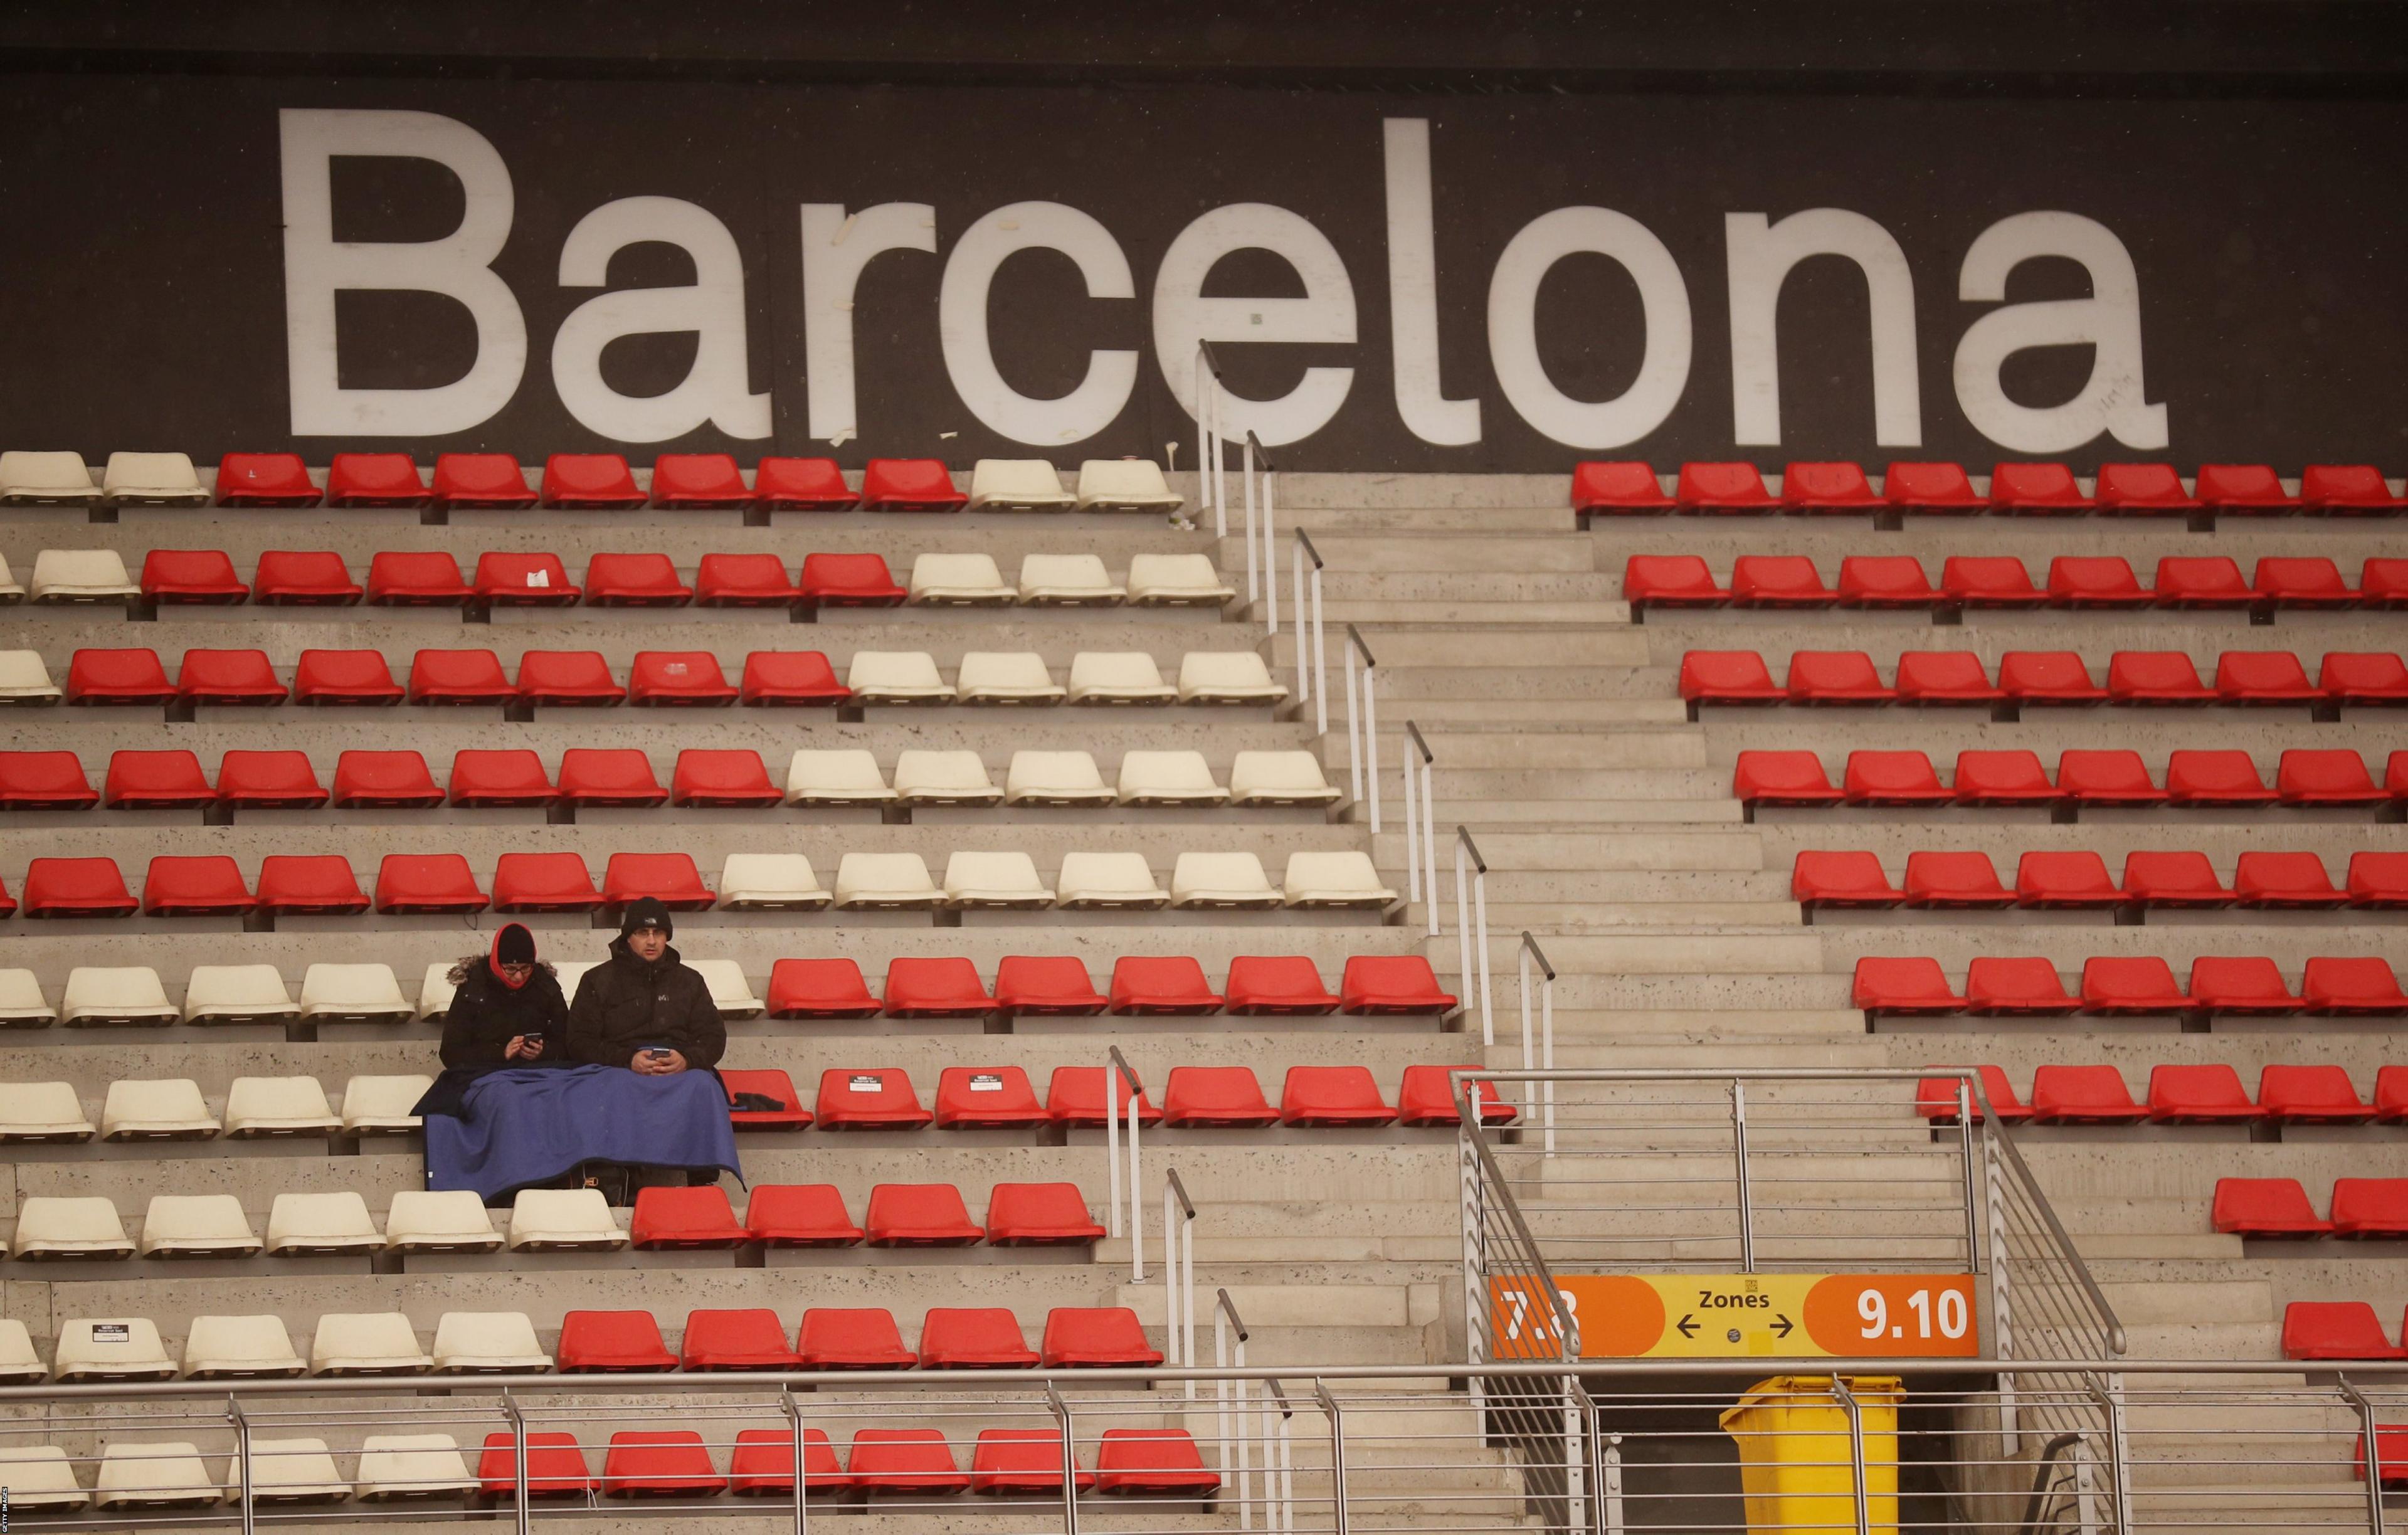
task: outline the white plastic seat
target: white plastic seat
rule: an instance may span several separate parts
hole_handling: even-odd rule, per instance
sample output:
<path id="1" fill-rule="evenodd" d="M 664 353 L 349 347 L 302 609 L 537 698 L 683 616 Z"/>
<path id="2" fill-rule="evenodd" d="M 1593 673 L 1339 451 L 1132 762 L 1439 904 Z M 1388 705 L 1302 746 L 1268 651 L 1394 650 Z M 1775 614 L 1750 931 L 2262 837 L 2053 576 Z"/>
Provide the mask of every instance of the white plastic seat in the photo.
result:
<path id="1" fill-rule="evenodd" d="M 50 1004 L 34 971 L 22 968 L 0 968 L 0 1028 L 46 1026 L 57 1021 L 57 1011 Z"/>
<path id="2" fill-rule="evenodd" d="M 1351 851 L 1300 851 L 1290 854 L 1283 880 L 1284 905 L 1297 908 L 1385 908 L 1398 900 L 1397 893 L 1383 884 L 1368 854 Z"/>
<path id="3" fill-rule="evenodd" d="M 84 1113 L 79 1095 L 70 1083 L 59 1081 L 34 1083 L 0 1083 L 0 1143 L 72 1142 L 89 1140 L 95 1131 Z"/>
<path id="4" fill-rule="evenodd" d="M 1073 654 L 1067 689 L 1068 701 L 1074 704 L 1104 706 L 1167 705 L 1178 699 L 1178 690 L 1166 684 L 1152 655 L 1144 652 L 1110 653 L 1082 651 Z"/>
<path id="5" fill-rule="evenodd" d="M 1130 603 L 1135 606 L 1162 607 L 1222 607 L 1236 596 L 1236 592 L 1224 581 L 1210 557 L 1201 553 L 1140 553 L 1132 556 L 1127 583 Z"/>
<path id="6" fill-rule="evenodd" d="M 93 1505 L 97 1510 L 209 1507 L 224 1500 L 225 1488 L 212 1479 L 194 1444 L 190 1442 L 141 1442 L 112 1440 L 104 1446 L 95 1479 Z"/>
<path id="7" fill-rule="evenodd" d="M 417 1010 L 404 998 L 390 965 L 312 963 L 305 973 L 300 995 L 301 1017 L 311 1020 L 369 1022 L 408 1020 Z"/>
<path id="8" fill-rule="evenodd" d="M 1062 489 L 1057 472 L 1052 463 L 1039 459 L 981 459 L 974 462 L 966 510 L 1066 510 L 1076 506 L 1076 496 Z"/>
<path id="9" fill-rule="evenodd" d="M 339 1130 L 343 1125 L 329 1103 L 322 1085 L 312 1077 L 237 1077 L 231 1082 L 224 1113 L 227 1137 L 240 1139 L 289 1136 L 323 1136 Z"/>
<path id="10" fill-rule="evenodd" d="M 197 1083 L 189 1078 L 149 1080 L 122 1079 L 111 1083 L 104 1099 L 101 1138 L 106 1141 L 143 1140 L 204 1140 L 216 1136 L 222 1127 L 219 1119 L 209 1112 Z"/>
<path id="11" fill-rule="evenodd" d="M 370 1435 L 364 1438 L 358 1464 L 357 1495 L 364 1501 L 394 1501 L 422 1499 L 452 1499 L 476 1492 L 480 1485 L 470 1473 L 465 1458 L 452 1434 Z"/>
<path id="12" fill-rule="evenodd" d="M 192 1379 L 225 1378 L 292 1377 L 303 1374 L 308 1365 L 295 1351 L 282 1319 L 275 1314 L 198 1315 L 192 1319 L 185 1342 L 183 1374 Z"/>
<path id="13" fill-rule="evenodd" d="M 1057 876 L 1057 905 L 1067 909 L 1154 909 L 1163 906 L 1170 897 L 1156 882 L 1143 855 L 1134 852 L 1074 852 L 1065 853 Z"/>
<path id="14" fill-rule="evenodd" d="M 925 652 L 862 652 L 853 653 L 845 680 L 856 704 L 932 704 L 952 702 L 954 691 L 940 679 L 934 657 Z"/>
<path id="15" fill-rule="evenodd" d="M 1067 691 L 1054 682 L 1042 658 L 1036 653 L 973 652 L 963 654 L 957 672 L 956 697 L 964 705 L 1045 705 L 1062 702 Z"/>
<path id="16" fill-rule="evenodd" d="M 0 558 L 0 605 L 11 605 L 22 601 L 26 595 L 24 587 L 17 581 L 7 566 L 5 558 Z"/>
<path id="17" fill-rule="evenodd" d="M 487 1371 L 538 1373 L 551 1370 L 554 1360 L 541 1349 L 533 1322 L 524 1312 L 446 1312 L 438 1318 L 433 1349 L 436 1373 L 463 1373 Z"/>
<path id="18" fill-rule="evenodd" d="M 251 1228 L 238 1198 L 231 1193 L 193 1195 L 154 1195 L 144 1214 L 139 1248 L 141 1256 L 165 1258 L 257 1255 L 263 1249 L 263 1242 Z"/>
<path id="19" fill-rule="evenodd" d="M 684 962 L 706 981 L 714 1005 L 723 1018 L 742 1018 L 755 1016 L 762 1011 L 765 1003 L 752 993 L 741 964 L 726 959 L 696 959 Z"/>
<path id="20" fill-rule="evenodd" d="M 404 1189 L 394 1193 L 387 1214 L 385 1246 L 394 1252 L 494 1252 L 504 1242 L 480 1196 L 471 1190 L 434 1190 Z"/>
<path id="21" fill-rule="evenodd" d="M 423 1074 L 353 1076 L 345 1085 L 341 1112 L 343 1128 L 355 1134 L 403 1133 L 423 1127 L 423 1120 L 410 1112 L 433 1084 L 433 1077 Z"/>
<path id="22" fill-rule="evenodd" d="M 1229 791 L 1232 803 L 1243 806 L 1326 805 L 1339 800 L 1340 791 L 1326 782 L 1317 757 L 1310 751 L 1240 751 L 1232 762 Z"/>
<path id="23" fill-rule="evenodd" d="M 1181 703 L 1214 705 L 1276 704 L 1288 696 L 1287 689 L 1271 679 L 1262 656 L 1251 652 L 1189 652 L 1182 657 L 1177 686 Z"/>
<path id="24" fill-rule="evenodd" d="M 369 1254 L 381 1248 L 384 1242 L 362 1195 L 355 1191 L 278 1194 L 271 1207 L 267 1230 L 267 1253 L 278 1255 L 312 1255 Z"/>
<path id="25" fill-rule="evenodd" d="M 15 1384 L 37 1383 L 48 1378 L 50 1370 L 36 1352 L 26 1325 L 22 1320 L 0 1318 L 0 1384 Z"/>
<path id="26" fill-rule="evenodd" d="M 311 1345 L 308 1371 L 309 1375 L 382 1375 L 424 1373 L 433 1360 L 421 1349 L 408 1316 L 398 1312 L 370 1313 L 322 1313 L 318 1319 Z"/>
<path id="27" fill-rule="evenodd" d="M 954 908 L 1038 909 L 1054 904 L 1055 893 L 1041 882 L 1030 855 L 1023 852 L 955 852 L 950 855 L 945 879 L 945 905 Z"/>
<path id="28" fill-rule="evenodd" d="M 943 893 L 933 883 L 922 856 L 916 854 L 880 854 L 848 853 L 842 856 L 837 875 L 834 905 L 838 909 L 874 909 L 903 910 L 932 909 L 943 900 Z"/>
<path id="29" fill-rule="evenodd" d="M 1018 600 L 1024 606 L 1095 607 L 1118 605 L 1126 597 L 1126 591 L 1111 579 L 1100 556 L 1090 553 L 1064 554 L 1025 554 L 1017 581 Z"/>
<path id="30" fill-rule="evenodd" d="M 31 1513 L 75 1511 L 87 1507 L 92 1497 L 77 1481 L 75 1470 L 63 1447 L 51 1443 L 0 1447 L 0 1484 L 7 1486 L 11 1510 Z"/>
<path id="31" fill-rule="evenodd" d="M 1112 803 L 1114 792 L 1105 784 L 1092 754 L 1084 751 L 1053 751 L 1023 750 L 1014 752 L 1008 769 L 1004 798 L 1009 805 L 1068 806 Z"/>
<path id="32" fill-rule="evenodd" d="M 31 650 L 0 651 L 0 703 L 38 706 L 55 704 L 63 697 L 62 691 L 50 679 L 38 653 Z"/>
<path id="33" fill-rule="evenodd" d="M 968 750 L 913 750 L 899 752 L 895 767 L 895 786 L 898 801 L 907 805 L 993 805 L 1001 799 L 1003 792 L 993 783 L 979 753 Z"/>
<path id="34" fill-rule="evenodd" d="M 1118 773 L 1117 802 L 1132 806 L 1172 806 L 1218 805 L 1229 798 L 1229 792 L 1217 782 L 1202 753 L 1194 750 L 1132 751 L 1125 753 Z"/>
<path id="35" fill-rule="evenodd" d="M 20 1260 L 77 1258 L 121 1259 L 132 1256 L 135 1245 L 127 1239 L 113 1201 L 104 1197 L 36 1197 L 20 1199 L 15 1235 L 10 1247 L 11 1255 Z"/>
<path id="36" fill-rule="evenodd" d="M 296 1016 L 299 1012 L 277 967 L 269 964 L 196 966 L 188 974 L 184 1011 L 185 1022 L 194 1024 L 250 1022 Z"/>
<path id="37" fill-rule="evenodd" d="M 1253 853 L 1189 853 L 1180 854 L 1173 870 L 1170 903 L 1176 908 L 1269 909 L 1281 905 L 1281 892 L 1270 885 L 1258 857 Z"/>
<path id="38" fill-rule="evenodd" d="M 178 1368 L 165 1351 L 157 1327 L 149 1317 L 135 1316 L 73 1319 L 62 1323 L 55 1348 L 53 1378 L 58 1384 L 107 1380 L 162 1380 L 173 1378 Z"/>
<path id="39" fill-rule="evenodd" d="M 628 1234 L 616 1224 L 603 1192 L 594 1186 L 560 1190 L 525 1189 L 519 1192 L 513 1203 L 508 1240 L 510 1250 L 604 1250 L 624 1246 Z"/>
<path id="40" fill-rule="evenodd" d="M 1080 510 L 1115 511 L 1165 510 L 1182 506 L 1182 498 L 1169 491 L 1160 466 L 1150 459 L 1087 459 L 1080 465 L 1075 504 Z"/>
<path id="41" fill-rule="evenodd" d="M 31 600 L 36 604 L 116 603 L 140 595 L 140 586 L 131 579 L 120 554 L 114 550 L 45 550 L 37 552 L 31 583 Z"/>
<path id="42" fill-rule="evenodd" d="M 440 1022 L 447 1017 L 457 989 L 449 973 L 454 961 L 437 960 L 428 964 L 420 987 L 417 1016 L 423 1021 Z"/>
<path id="43" fill-rule="evenodd" d="M 927 553 L 917 555 L 912 566 L 909 584 L 909 602 L 920 606 L 991 607 L 1010 605 L 1018 596 L 1017 589 L 1004 581 L 993 557 L 985 553 Z"/>
<path id="44" fill-rule="evenodd" d="M 814 910 L 827 904 L 832 895 L 819 883 L 808 856 L 798 854 L 729 854 L 725 859 L 719 882 L 721 910 Z"/>
<path id="45" fill-rule="evenodd" d="M 786 803 L 805 806 L 882 804 L 895 800 L 896 791 L 888 785 L 872 753 L 863 749 L 803 749 L 792 753 L 786 775 Z"/>
<path id="46" fill-rule="evenodd" d="M 327 1503 L 348 1500 L 352 1485 L 342 1477 L 323 1439 L 302 1438 L 253 1441 L 251 1448 L 251 1490 L 255 1502 L 273 1504 Z"/>
<path id="47" fill-rule="evenodd" d="M 103 472 L 102 490 L 108 499 L 116 502 L 164 504 L 207 504 L 210 493 L 202 485 L 190 457 L 182 452 L 112 452 Z"/>
<path id="48" fill-rule="evenodd" d="M 82 966 L 71 970 L 63 993 L 61 1016 L 68 1026 L 153 1025 L 172 1024 L 180 1017 L 180 1011 L 168 1002 L 156 970 L 147 966 L 122 967 Z"/>
<path id="49" fill-rule="evenodd" d="M 84 504 L 99 499 L 102 490 L 94 483 L 89 468 L 79 453 L 72 452 L 36 452 L 17 450 L 0 452 L 0 501 L 13 503 Z"/>
<path id="50" fill-rule="evenodd" d="M 554 961 L 554 977 L 565 998 L 573 1004 L 579 984 L 585 974 L 598 966 L 601 961 Z"/>

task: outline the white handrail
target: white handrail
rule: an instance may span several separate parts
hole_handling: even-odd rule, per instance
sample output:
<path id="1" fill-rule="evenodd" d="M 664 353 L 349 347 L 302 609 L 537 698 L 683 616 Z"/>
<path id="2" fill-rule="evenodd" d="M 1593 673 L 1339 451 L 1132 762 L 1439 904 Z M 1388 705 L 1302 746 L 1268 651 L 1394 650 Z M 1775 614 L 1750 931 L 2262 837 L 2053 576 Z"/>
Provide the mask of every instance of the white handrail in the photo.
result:
<path id="1" fill-rule="evenodd" d="M 1554 985 L 1556 973 L 1529 931 L 1522 931 L 1519 954 L 1519 997 L 1523 1069 L 1555 1071 Z M 1541 1084 L 1541 1118 L 1543 1128 L 1543 1154 L 1548 1156 L 1555 1155 L 1555 1083 L 1552 1078 Z M 1534 1068 L 1530 997 L 1531 966 L 1534 959 L 1542 973 L 1541 1011 L 1537 1060 Z"/>
<path id="2" fill-rule="evenodd" d="M 1175 1169 L 1166 1169 L 1163 1198 L 1165 1311 L 1165 1365 L 1174 1367 L 1193 1367 L 1195 1361 L 1194 1227 L 1197 1212 Z M 1197 1397 L 1196 1382 L 1186 1382 L 1184 1396 L 1192 1401 Z"/>
<path id="3" fill-rule="evenodd" d="M 1244 517 L 1242 530 L 1246 547 L 1246 598 L 1249 606 L 1259 598 L 1259 585 L 1257 573 L 1255 437 L 1250 430 L 1241 445 L 1241 485 Z"/>
<path id="4" fill-rule="evenodd" d="M 1323 560 L 1304 529 L 1295 531 L 1294 582 L 1294 605 L 1296 615 L 1296 644 L 1297 696 L 1299 707 L 1308 701 L 1315 704 L 1317 734 L 1326 735 L 1328 729 L 1328 709 L 1323 623 L 1322 594 Z M 1308 556 L 1312 565 L 1309 588 L 1305 567 Z M 1308 610 L 1310 643 L 1309 667 L 1307 654 Z"/>
<path id="5" fill-rule="evenodd" d="M 1345 653 L 1351 795 L 1359 803 L 1368 798 L 1369 829 L 1376 834 L 1382 830 L 1376 732 L 1375 682 L 1376 661 L 1356 627 L 1351 623 L 1346 624 L 1347 650 Z M 1354 660 L 1359 653 L 1361 662 L 1359 678 Z"/>
<path id="6" fill-rule="evenodd" d="M 1434 753 L 1413 722 L 1406 721 L 1403 757 L 1403 816 L 1405 824 L 1408 861 L 1405 898 L 1408 904 L 1423 896 L 1426 884 L 1426 914 L 1428 937 L 1438 937 L 1442 931 L 1438 900 L 1437 863 L 1434 826 Z"/>
<path id="7" fill-rule="evenodd" d="M 1487 868 L 1467 829 L 1457 825 L 1455 847 L 1455 898 L 1460 941 L 1459 987 L 1469 990 L 1476 975 L 1484 1047 L 1495 1044 L 1492 1009 L 1484 882 Z M 1459 998 L 1458 1006 L 1468 1012 L 1471 998 Z M 1468 876 L 1469 884 L 1469 902 L 1466 896 Z"/>
<path id="8" fill-rule="evenodd" d="M 1120 1236 L 1123 1184 L 1118 1147 L 1120 1120 L 1116 1100 L 1119 1083 L 1125 1079 L 1128 1086 L 1126 1108 L 1127 1172 L 1126 1177 L 1128 1228 L 1132 1284 L 1144 1282 L 1143 1243 L 1143 1201 L 1140 1143 L 1140 1107 L 1143 1092 L 1141 1083 L 1114 1046 L 1108 1046 L 1104 1097 L 1109 1196 L 1111 1207 L 1107 1226 L 1107 1236 Z"/>
<path id="9" fill-rule="evenodd" d="M 1198 340 L 1197 355 L 1197 417 L 1199 442 L 1198 503 L 1213 511 L 1216 537 L 1226 537 L 1226 499 L 1223 458 L 1224 437 L 1221 428 L 1221 402 L 1224 392 L 1219 370 L 1208 342 Z"/>

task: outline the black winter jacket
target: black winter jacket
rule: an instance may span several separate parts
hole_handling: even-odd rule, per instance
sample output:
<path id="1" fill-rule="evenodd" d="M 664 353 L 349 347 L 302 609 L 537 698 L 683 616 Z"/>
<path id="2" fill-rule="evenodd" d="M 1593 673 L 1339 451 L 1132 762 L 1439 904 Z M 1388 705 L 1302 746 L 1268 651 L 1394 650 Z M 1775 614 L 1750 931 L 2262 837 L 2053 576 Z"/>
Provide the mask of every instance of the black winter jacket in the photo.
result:
<path id="1" fill-rule="evenodd" d="M 683 965 L 675 947 L 666 947 L 659 960 L 647 962 L 631 953 L 623 936 L 609 944 L 610 960 L 584 973 L 568 1012 L 566 1061 L 630 1067 L 638 1051 L 646 1045 L 662 1044 L 681 1053 L 690 1068 L 715 1068 L 725 1049 L 726 1031 L 702 976 Z"/>
<path id="2" fill-rule="evenodd" d="M 515 991 L 495 977 L 481 955 L 458 983 L 444 1026 L 440 1058 L 447 1068 L 544 1067 L 563 1064 L 569 1009 L 551 967 L 539 965 L 526 982 Z M 532 1061 L 506 1061 L 505 1049 L 512 1038 L 533 1032 L 546 1035 L 544 1055 Z"/>

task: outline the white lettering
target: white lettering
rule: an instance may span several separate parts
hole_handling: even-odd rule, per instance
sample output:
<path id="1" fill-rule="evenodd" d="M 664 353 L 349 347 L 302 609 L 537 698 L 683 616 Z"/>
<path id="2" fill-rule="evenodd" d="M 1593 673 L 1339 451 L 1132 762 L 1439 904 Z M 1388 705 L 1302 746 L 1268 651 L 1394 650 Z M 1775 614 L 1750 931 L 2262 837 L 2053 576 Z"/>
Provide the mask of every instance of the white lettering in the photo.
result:
<path id="1" fill-rule="evenodd" d="M 1197 410 L 1197 342 L 1352 343 L 1356 339 L 1356 307 L 1351 280 L 1333 245 L 1313 224 L 1291 210 L 1267 204 L 1243 202 L 1214 208 L 1187 224 L 1166 252 L 1154 282 L 1153 319 L 1157 362 L 1173 395 L 1192 417 Z M 1220 423 L 1226 437 L 1239 441 L 1251 429 L 1267 448 L 1298 440 L 1325 427 L 1344 403 L 1354 373 L 1352 367 L 1309 366 L 1293 391 L 1272 401 L 1223 394 Z M 1266 249 L 1288 263 L 1301 277 L 1307 294 L 1302 298 L 1201 297 L 1204 278 L 1224 256 L 1241 249 Z"/>
<path id="2" fill-rule="evenodd" d="M 1876 442 L 1883 446 L 1914 447 L 1922 443 L 1913 280 L 1903 251 L 1885 229 L 1864 215 L 1834 208 L 1799 211 L 1770 226 L 1762 213 L 1731 213 L 1725 216 L 1728 280 L 1735 442 L 1743 445 L 1773 445 L 1781 442 L 1777 319 L 1780 291 L 1791 268 L 1811 256 L 1831 254 L 1855 262 L 1867 283 Z"/>
<path id="3" fill-rule="evenodd" d="M 1443 394 L 1438 337 L 1433 202 L 1428 121 L 1422 119 L 1390 119 L 1384 124 L 1389 290 L 1395 395 L 1400 419 L 1421 440 L 1439 445 L 1462 445 L 1479 441 L 1481 404 L 1477 399 L 1448 400 Z"/>
<path id="4" fill-rule="evenodd" d="M 871 259 L 887 251 L 936 251 L 933 207 L 923 203 L 883 203 L 847 215 L 841 204 L 801 205 L 802 294 L 806 322 L 806 378 L 810 437 L 835 444 L 859 437 L 855 379 L 853 302 L 860 273 Z"/>
<path id="5" fill-rule="evenodd" d="M 1516 411 L 1536 430 L 1567 446 L 1593 450 L 1621 447 L 1638 440 L 1659 426 L 1680 401 L 1692 358 L 1691 315 L 1684 282 L 1668 249 L 1642 224 L 1622 213 L 1594 206 L 1554 209 L 1526 224 L 1503 251 L 1492 276 L 1488 300 L 1489 345 L 1498 385 Z M 1639 374 L 1622 396 L 1603 402 L 1582 402 L 1561 393 L 1546 374 L 1538 351 L 1535 309 L 1540 284 L 1556 262 L 1576 251 L 1604 254 L 1622 265 L 1639 288 L 1642 307 L 1643 348 Z"/>
<path id="6" fill-rule="evenodd" d="M 2169 445 L 2167 406 L 2145 401 L 2137 273 L 2128 250 L 2112 231 L 2086 217 L 2060 211 L 2031 211 L 2003 219 L 1980 234 L 1967 252 L 1960 273 L 1958 297 L 1965 302 L 2002 302 L 2009 272 L 2023 261 L 2054 255 L 2081 263 L 2090 275 L 2090 298 L 2011 304 L 1983 315 L 1969 327 L 1955 351 L 1954 381 L 1960 407 L 1971 423 L 1988 438 L 2018 453 L 2059 452 L 2080 447 L 2105 432 L 2128 448 L 2157 451 Z M 2027 408 L 2008 398 L 1999 374 L 2008 356 L 2028 349 L 2078 345 L 2093 347 L 2092 369 L 2083 389 L 2069 400 L 2050 408 Z"/>
<path id="7" fill-rule="evenodd" d="M 1025 249 L 1051 249 L 1068 255 L 1079 267 L 1089 297 L 1133 298 L 1135 286 L 1126 257 L 1110 232 L 1090 214 L 1056 202 L 1028 201 L 998 208 L 971 224 L 955 243 L 947 260 L 940 289 L 939 335 L 947 372 L 958 395 L 982 423 L 1016 441 L 1040 446 L 1081 441 L 1106 429 L 1126 405 L 1136 380 L 1140 357 L 1134 350 L 1091 351 L 1084 378 L 1069 394 L 1055 399 L 1030 397 L 1011 389 L 996 366 L 988 326 L 988 302 L 995 272 L 1009 255 Z"/>

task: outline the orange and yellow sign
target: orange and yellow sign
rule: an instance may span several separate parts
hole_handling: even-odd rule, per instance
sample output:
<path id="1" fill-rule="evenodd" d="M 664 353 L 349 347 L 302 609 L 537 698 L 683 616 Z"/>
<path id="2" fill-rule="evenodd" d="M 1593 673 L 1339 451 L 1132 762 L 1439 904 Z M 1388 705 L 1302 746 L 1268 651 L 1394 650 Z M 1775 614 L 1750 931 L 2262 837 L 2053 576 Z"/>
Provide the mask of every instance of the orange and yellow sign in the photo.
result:
<path id="1" fill-rule="evenodd" d="M 1559 1297 L 1577 1327 L 1582 1358 L 1801 1356 L 1911 1357 L 1978 1357 L 1980 1347 L 1972 1276 L 1961 1274 L 1556 1274 Z M 1554 1318 L 1527 1280 L 1491 1279 L 1491 1356 L 1499 1360 L 1559 1358 Z"/>

